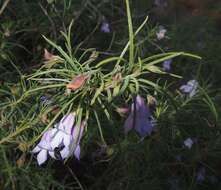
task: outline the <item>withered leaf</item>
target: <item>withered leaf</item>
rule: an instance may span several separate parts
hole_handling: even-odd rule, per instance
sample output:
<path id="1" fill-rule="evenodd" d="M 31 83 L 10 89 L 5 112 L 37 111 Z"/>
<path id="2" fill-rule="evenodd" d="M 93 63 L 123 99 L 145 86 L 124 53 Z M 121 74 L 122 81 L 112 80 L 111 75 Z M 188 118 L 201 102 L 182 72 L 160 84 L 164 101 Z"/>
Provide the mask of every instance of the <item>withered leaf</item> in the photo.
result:
<path id="1" fill-rule="evenodd" d="M 88 75 L 82 74 L 75 76 L 69 84 L 67 84 L 66 88 L 67 86 L 67 88 L 72 90 L 76 90 L 83 86 L 88 78 Z"/>

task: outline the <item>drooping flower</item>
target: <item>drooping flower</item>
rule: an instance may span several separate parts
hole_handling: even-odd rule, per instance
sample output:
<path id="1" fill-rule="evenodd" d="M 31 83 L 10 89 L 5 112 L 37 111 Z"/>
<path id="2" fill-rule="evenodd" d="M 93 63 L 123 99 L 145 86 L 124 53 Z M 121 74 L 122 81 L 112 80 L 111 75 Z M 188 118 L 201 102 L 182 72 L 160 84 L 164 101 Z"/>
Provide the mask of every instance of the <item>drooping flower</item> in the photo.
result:
<path id="1" fill-rule="evenodd" d="M 109 23 L 105 20 L 104 20 L 101 25 L 101 31 L 105 33 L 110 33 L 110 27 Z"/>
<path id="2" fill-rule="evenodd" d="M 50 143 L 53 149 L 57 147 L 62 144 L 66 147 L 68 147 L 70 145 L 71 141 L 71 132 L 74 124 L 75 118 L 75 114 L 68 114 L 63 117 L 59 123 L 60 124 L 56 124 L 55 127 L 57 130 L 57 131 L 54 137 Z"/>
<path id="3" fill-rule="evenodd" d="M 170 71 L 171 69 L 172 60 L 170 59 L 163 62 L 163 70 L 166 71 Z"/>
<path id="4" fill-rule="evenodd" d="M 78 126 L 74 125 L 75 121 L 75 114 L 70 114 L 66 115 L 62 118 L 58 124 L 55 124 L 54 128 L 51 128 L 44 133 L 41 140 L 35 148 L 34 148 L 32 152 L 34 153 L 38 153 L 37 159 L 39 165 L 43 164 L 47 159 L 48 153 L 52 158 L 57 159 L 64 159 L 74 154 L 74 155 L 79 161 L 80 157 L 80 141 L 83 134 L 84 127 L 86 123 L 85 121 L 81 122 L 80 129 L 81 130 L 77 130 Z M 77 144 L 76 148 L 72 149 L 71 148 L 72 145 L 75 141 L 77 137 Z"/>
<path id="5" fill-rule="evenodd" d="M 184 144 L 188 149 L 192 149 L 191 148 L 194 143 L 194 142 L 191 138 L 187 138 L 184 142 Z"/>
<path id="6" fill-rule="evenodd" d="M 187 82 L 187 84 L 181 86 L 180 89 L 183 93 L 185 93 L 189 95 L 189 97 L 193 97 L 197 92 L 198 86 L 199 85 L 197 81 L 195 80 L 191 80 Z"/>
<path id="7" fill-rule="evenodd" d="M 165 35 L 167 31 L 163 26 L 159 26 L 159 29 L 156 33 L 157 39 L 160 40 L 164 39 L 165 37 Z"/>
<path id="8" fill-rule="evenodd" d="M 80 159 L 80 141 L 83 133 L 84 127 L 86 123 L 85 121 L 82 122 L 80 126 L 79 134 L 78 135 L 77 127 L 78 126 L 74 125 L 75 120 L 75 116 L 74 114 L 70 114 L 63 117 L 57 126 L 58 131 L 55 135 L 51 143 L 52 148 L 61 147 L 61 146 L 65 147 L 60 151 L 60 154 L 62 159 L 66 158 L 73 153 L 78 160 Z M 71 150 L 71 146 L 74 142 L 76 137 L 77 139 L 77 145 L 75 149 Z"/>
<path id="9" fill-rule="evenodd" d="M 152 124 L 151 119 L 151 114 L 149 108 L 145 103 L 144 99 L 139 95 L 138 94 L 135 98 L 134 102 L 131 106 L 131 110 L 129 115 L 124 124 L 124 130 L 126 134 L 132 129 L 134 128 L 138 133 L 141 137 L 145 137 L 147 135 L 151 135 L 152 132 L 154 128 L 153 122 Z"/>

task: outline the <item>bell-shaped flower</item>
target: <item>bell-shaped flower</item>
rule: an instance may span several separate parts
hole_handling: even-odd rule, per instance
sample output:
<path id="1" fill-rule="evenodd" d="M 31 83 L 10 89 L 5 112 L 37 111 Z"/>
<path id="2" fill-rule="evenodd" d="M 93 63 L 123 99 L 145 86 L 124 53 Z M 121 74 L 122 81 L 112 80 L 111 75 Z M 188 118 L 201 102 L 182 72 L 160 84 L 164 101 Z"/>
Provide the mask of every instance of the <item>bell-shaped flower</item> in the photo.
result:
<path id="1" fill-rule="evenodd" d="M 48 157 L 48 153 L 51 157 L 55 158 L 54 154 L 54 150 L 51 146 L 51 143 L 50 145 L 52 138 L 53 140 L 54 134 L 55 134 L 57 130 L 51 128 L 47 130 L 43 135 L 40 141 L 37 145 L 32 151 L 32 153 L 38 153 L 37 157 L 37 161 L 39 165 L 43 164 L 47 159 Z"/>
<path id="2" fill-rule="evenodd" d="M 84 128 L 86 124 L 86 121 L 82 121 L 80 127 L 79 131 L 78 128 L 79 127 L 75 124 L 74 126 L 75 120 L 75 114 L 70 114 L 63 117 L 57 126 L 58 131 L 57 132 L 51 142 L 51 147 L 54 149 L 58 147 L 63 147 L 62 151 L 61 149 L 60 151 L 60 155 L 62 159 L 64 159 L 74 154 L 74 155 L 79 161 L 80 157 L 80 141 L 82 137 Z M 75 149 L 73 151 L 71 147 L 72 146 L 74 142 L 77 142 L 77 145 Z"/>
<path id="3" fill-rule="evenodd" d="M 78 158 L 76 159 L 80 160 L 80 150 L 81 152 L 80 145 L 80 141 L 82 137 L 84 129 L 86 122 L 85 121 L 81 122 L 80 128 L 78 132 L 78 128 L 76 124 L 73 128 L 72 127 L 71 133 L 68 138 L 70 139 L 70 143 L 65 145 L 64 144 L 64 148 L 60 151 L 61 158 L 63 159 L 68 157 L 73 154 L 74 154 L 75 158 Z M 72 147 L 73 143 L 76 143 L 76 146 L 73 150 Z M 60 143 L 62 143 L 61 141 Z"/>
<path id="4" fill-rule="evenodd" d="M 124 124 L 124 130 L 126 134 L 132 129 L 134 128 L 138 133 L 141 137 L 145 137 L 147 135 L 151 135 L 152 132 L 154 128 L 154 123 L 153 125 L 151 114 L 149 108 L 145 103 L 144 99 L 141 96 L 137 95 L 134 102 L 131 106 L 131 110 L 129 115 Z"/>
<path id="5" fill-rule="evenodd" d="M 70 113 L 72 114 L 65 115 L 58 124 L 55 124 L 55 127 L 50 129 L 44 133 L 41 140 L 38 145 L 34 148 L 33 153 L 38 153 L 37 159 L 39 165 L 43 164 L 47 159 L 47 155 L 49 154 L 52 158 L 56 159 L 64 159 L 74 154 L 74 156 L 78 159 L 80 159 L 80 141 L 82 137 L 84 128 L 85 124 L 86 126 L 86 121 L 81 122 L 80 128 L 79 131 L 77 125 L 74 125 L 75 119 L 75 114 Z M 75 144 L 77 144 L 76 148 L 72 150 L 71 147 L 74 142 L 78 142 Z"/>
<path id="6" fill-rule="evenodd" d="M 57 128 L 57 131 L 54 137 L 51 142 L 51 146 L 53 149 L 62 145 L 65 145 L 63 146 L 68 147 L 70 144 L 72 140 L 72 135 L 71 137 L 72 129 L 74 124 L 75 118 L 75 114 L 67 114 L 69 115 L 65 115 L 58 124 L 55 125 L 55 128 Z"/>
<path id="7" fill-rule="evenodd" d="M 189 95 L 189 97 L 193 97 L 197 92 L 197 90 L 199 85 L 197 81 L 195 80 L 191 80 L 187 82 L 187 84 L 181 86 L 180 89 L 183 93 L 185 93 Z"/>

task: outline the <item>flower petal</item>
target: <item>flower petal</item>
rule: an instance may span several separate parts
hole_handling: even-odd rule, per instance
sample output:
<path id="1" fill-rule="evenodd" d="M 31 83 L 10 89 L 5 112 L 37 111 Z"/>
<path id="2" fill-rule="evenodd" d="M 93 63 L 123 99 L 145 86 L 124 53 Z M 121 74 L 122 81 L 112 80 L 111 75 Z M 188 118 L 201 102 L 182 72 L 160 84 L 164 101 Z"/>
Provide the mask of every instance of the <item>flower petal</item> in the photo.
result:
<path id="1" fill-rule="evenodd" d="M 54 159 L 56 159 L 54 151 L 48 151 L 49 155 Z"/>
<path id="2" fill-rule="evenodd" d="M 154 126 L 151 121 L 151 115 L 150 111 L 148 107 L 145 103 L 144 98 L 138 95 L 135 100 L 136 101 L 135 103 L 136 107 L 135 112 L 135 129 L 139 134 L 142 138 L 143 137 L 147 135 L 151 135 L 151 134 L 153 130 Z"/>
<path id="3" fill-rule="evenodd" d="M 42 149 L 38 154 L 37 157 L 37 161 L 39 165 L 43 164 L 47 159 L 47 150 Z"/>
<path id="4" fill-rule="evenodd" d="M 63 159 L 67 158 L 70 154 L 70 149 L 66 147 L 64 147 L 60 152 L 60 154 L 62 158 Z"/>
<path id="5" fill-rule="evenodd" d="M 182 85 L 180 88 L 180 90 L 184 93 L 190 93 L 192 90 L 193 89 L 192 86 L 188 85 Z"/>
<path id="6" fill-rule="evenodd" d="M 70 135 L 65 135 L 63 139 L 63 143 L 65 147 L 69 147 L 71 143 L 72 139 L 72 136 Z"/>
<path id="7" fill-rule="evenodd" d="M 75 150 L 74 152 L 74 156 L 79 160 L 80 160 L 80 146 L 78 145 Z"/>
<path id="8" fill-rule="evenodd" d="M 53 128 L 52 130 L 51 128 L 47 130 L 43 135 L 40 142 L 39 142 L 38 146 L 41 148 L 49 150 L 51 149 L 50 142 L 52 138 L 52 136 Z"/>
<path id="9" fill-rule="evenodd" d="M 61 130 L 64 130 L 67 134 L 71 134 L 72 127 L 74 123 L 75 119 L 75 114 L 71 113 L 72 114 L 65 115 L 61 120 L 59 124 L 59 130 L 61 127 Z"/>
<path id="10" fill-rule="evenodd" d="M 54 138 L 51 140 L 50 145 L 52 149 L 57 148 L 55 147 L 59 147 L 60 143 L 61 145 L 65 134 L 61 131 L 60 131 L 56 134 L 55 134 Z"/>
<path id="11" fill-rule="evenodd" d="M 74 141 L 77 137 L 78 141 L 77 144 L 79 144 L 83 134 L 84 128 L 86 124 L 86 121 L 82 121 L 81 126 L 80 124 L 80 128 L 79 130 L 78 126 L 74 126 L 74 128 L 72 134 L 73 139 Z"/>
<path id="12" fill-rule="evenodd" d="M 38 145 L 30 152 L 35 153 L 39 153 L 37 152 L 41 151 L 41 149 Z"/>
<path id="13" fill-rule="evenodd" d="M 152 132 L 154 127 L 153 126 L 151 122 L 150 122 L 148 118 L 142 118 L 138 119 L 138 117 L 136 117 L 137 119 L 135 126 L 135 130 L 138 132 L 141 137 L 145 137 L 147 135 L 151 135 Z"/>
<path id="14" fill-rule="evenodd" d="M 130 114 L 126 120 L 124 124 L 124 133 L 127 134 L 133 127 L 133 123 L 134 117 L 133 113 L 130 113 Z"/>

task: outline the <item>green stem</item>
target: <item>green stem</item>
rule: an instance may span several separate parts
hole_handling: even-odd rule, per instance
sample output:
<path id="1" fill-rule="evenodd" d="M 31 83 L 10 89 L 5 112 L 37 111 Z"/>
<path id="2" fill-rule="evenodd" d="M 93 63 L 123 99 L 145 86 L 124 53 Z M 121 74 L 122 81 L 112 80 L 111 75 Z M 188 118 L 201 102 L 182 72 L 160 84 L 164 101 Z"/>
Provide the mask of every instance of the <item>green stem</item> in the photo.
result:
<path id="1" fill-rule="evenodd" d="M 131 15 L 130 9 L 129 0 L 126 0 L 127 17 L 128 22 L 129 38 L 130 47 L 129 54 L 129 70 L 130 72 L 132 68 L 134 63 L 134 40 L 133 27 Z"/>

